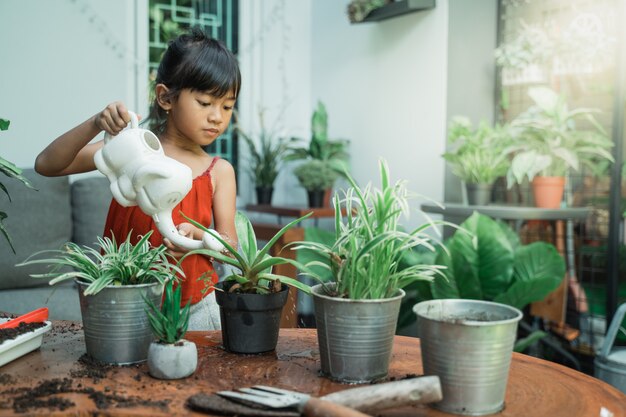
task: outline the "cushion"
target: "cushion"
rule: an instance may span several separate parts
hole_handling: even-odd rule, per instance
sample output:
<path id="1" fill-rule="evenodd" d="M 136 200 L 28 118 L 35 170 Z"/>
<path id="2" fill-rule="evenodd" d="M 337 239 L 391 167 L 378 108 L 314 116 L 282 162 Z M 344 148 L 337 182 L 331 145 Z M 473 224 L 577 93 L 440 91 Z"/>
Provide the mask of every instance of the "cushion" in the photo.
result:
<path id="1" fill-rule="evenodd" d="M 103 234 L 106 217 L 112 197 L 109 180 L 102 176 L 90 177 L 74 181 L 71 185 L 71 196 L 73 227 L 73 234 L 72 241 L 82 246 L 96 247 L 97 237 Z"/>
<path id="2" fill-rule="evenodd" d="M 16 267 L 15 264 L 23 261 L 33 253 L 44 250 L 61 248 L 63 244 L 70 240 L 72 235 L 72 226 L 69 182 L 67 177 L 44 177 L 39 175 L 32 169 L 25 169 L 23 173 L 32 183 L 36 190 L 28 188 L 18 180 L 6 177 L 1 177 L 0 182 L 5 185 L 11 198 L 11 202 L 4 193 L 0 192 L 0 210 L 8 214 L 3 223 L 12 240 L 16 253 L 12 251 L 4 236 L 0 236 L 0 289 L 11 288 L 21 288 L 47 285 L 46 280 L 30 278 L 31 273 L 41 273 L 47 270 L 46 265 L 37 265 L 25 267 Z"/>

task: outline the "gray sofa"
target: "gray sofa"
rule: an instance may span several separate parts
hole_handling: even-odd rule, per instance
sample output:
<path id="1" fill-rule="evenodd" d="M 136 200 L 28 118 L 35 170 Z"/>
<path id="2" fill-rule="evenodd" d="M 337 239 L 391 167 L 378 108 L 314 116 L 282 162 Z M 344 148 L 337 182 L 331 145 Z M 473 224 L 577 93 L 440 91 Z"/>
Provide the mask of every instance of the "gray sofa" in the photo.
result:
<path id="1" fill-rule="evenodd" d="M 33 253 L 44 250 L 61 248 L 64 243 L 72 241 L 80 245 L 94 246 L 97 236 L 102 235 L 106 215 L 111 198 L 108 181 L 103 176 L 83 177 L 72 181 L 67 177 L 48 178 L 40 176 L 31 169 L 24 169 L 24 175 L 31 180 L 36 191 L 26 187 L 19 181 L 3 177 L 0 181 L 7 187 L 11 200 L 4 194 L 0 192 L 1 210 L 7 213 L 4 225 L 12 239 L 16 251 L 15 255 L 5 239 L 0 235 L 0 311 L 18 314 L 24 313 L 39 307 L 49 307 L 50 319 L 71 320 L 81 321 L 80 306 L 76 287 L 74 283 L 69 281 L 51 286 L 43 279 L 30 278 L 29 274 L 45 272 L 46 268 L 42 266 L 16 267 L 15 264 L 21 262 Z"/>

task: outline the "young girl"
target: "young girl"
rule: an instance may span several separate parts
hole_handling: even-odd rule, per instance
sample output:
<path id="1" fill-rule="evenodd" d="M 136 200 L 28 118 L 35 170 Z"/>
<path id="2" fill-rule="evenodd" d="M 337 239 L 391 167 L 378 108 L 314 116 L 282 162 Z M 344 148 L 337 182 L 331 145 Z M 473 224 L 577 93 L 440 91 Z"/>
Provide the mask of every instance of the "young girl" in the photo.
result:
<path id="1" fill-rule="evenodd" d="M 241 77 L 236 58 L 221 42 L 210 38 L 199 29 L 192 29 L 190 33 L 181 35 L 169 44 L 160 64 L 156 77 L 155 98 L 150 111 L 151 130 L 159 137 L 166 155 L 190 167 L 194 177 L 192 189 L 172 212 L 173 220 L 181 234 L 196 239 L 202 239 L 202 231 L 184 220 L 180 212 L 206 226 L 213 225 L 223 238 L 236 246 L 237 242 L 234 220 L 236 209 L 236 185 L 233 167 L 226 161 L 207 154 L 202 148 L 214 142 L 228 128 L 241 84 Z M 103 141 L 89 142 L 102 131 L 116 136 L 131 120 L 124 103 L 114 102 L 92 117 L 54 140 L 36 159 L 35 168 L 38 173 L 48 176 L 58 176 L 95 170 L 94 153 L 103 146 Z M 215 284 L 218 279 L 210 259 L 198 254 L 185 259 L 181 265 L 186 277 L 182 283 L 183 306 L 190 300 L 192 304 L 189 330 L 202 330 L 219 329 L 219 312 L 212 292 L 202 293 L 210 283 L 198 279 L 206 273 Z M 145 215 L 137 206 L 125 208 L 112 199 L 103 234 L 122 242 L 132 230 L 134 244 L 150 230 L 154 231 L 150 240 L 153 245 L 165 244 L 174 256 L 181 257 L 185 250 L 162 238 L 151 217 Z"/>

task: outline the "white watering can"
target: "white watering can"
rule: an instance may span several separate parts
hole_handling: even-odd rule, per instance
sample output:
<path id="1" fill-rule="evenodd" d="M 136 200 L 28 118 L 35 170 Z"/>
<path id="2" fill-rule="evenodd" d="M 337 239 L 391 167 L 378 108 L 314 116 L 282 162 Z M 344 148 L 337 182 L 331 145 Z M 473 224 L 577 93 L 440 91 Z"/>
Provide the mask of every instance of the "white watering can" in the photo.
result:
<path id="1" fill-rule="evenodd" d="M 618 308 L 613 318 L 604 340 L 604 343 L 600 352 L 594 360 L 595 376 L 626 393 L 626 348 L 622 347 L 613 347 L 617 335 L 622 322 L 626 316 L 626 303 L 622 303 Z"/>
<path id="2" fill-rule="evenodd" d="M 104 146 L 94 154 L 94 161 L 97 169 L 109 179 L 111 192 L 116 201 L 124 207 L 137 206 L 147 215 L 152 217 L 161 235 L 180 247 L 190 250 L 205 248 L 220 251 L 224 250 L 224 246 L 214 237 L 215 231 L 205 232 L 201 241 L 180 235 L 172 219 L 172 210 L 186 195 L 192 187 L 192 172 L 189 167 L 165 155 L 159 139 L 152 132 L 138 127 L 138 118 L 135 113 L 129 112 L 131 119 L 130 126 L 114 137 L 105 132 Z"/>

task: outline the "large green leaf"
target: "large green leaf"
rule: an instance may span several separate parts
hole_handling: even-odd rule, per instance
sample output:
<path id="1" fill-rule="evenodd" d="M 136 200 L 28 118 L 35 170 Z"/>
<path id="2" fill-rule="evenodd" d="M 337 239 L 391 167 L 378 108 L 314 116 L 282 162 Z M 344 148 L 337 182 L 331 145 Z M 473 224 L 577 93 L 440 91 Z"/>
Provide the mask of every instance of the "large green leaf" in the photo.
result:
<path id="1" fill-rule="evenodd" d="M 434 299 L 461 298 L 460 292 L 457 286 L 456 276 L 456 272 L 450 255 L 444 251 L 440 250 L 436 259 L 436 264 L 447 268 L 442 271 L 445 276 L 445 278 L 438 276 L 432 282 L 430 286 L 430 291 Z"/>
<path id="2" fill-rule="evenodd" d="M 321 244 L 329 248 L 335 243 L 335 233 L 330 231 L 315 227 L 304 228 L 304 241 L 311 243 L 312 242 Z M 321 255 L 320 250 L 315 250 L 303 247 L 299 248 L 296 248 L 296 254 L 297 260 L 300 264 L 305 265 L 315 261 L 328 264 L 328 256 Z M 316 266 L 312 266 L 311 268 L 319 278 L 326 282 L 332 281 L 333 277 L 331 271 L 327 268 Z"/>

